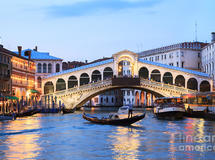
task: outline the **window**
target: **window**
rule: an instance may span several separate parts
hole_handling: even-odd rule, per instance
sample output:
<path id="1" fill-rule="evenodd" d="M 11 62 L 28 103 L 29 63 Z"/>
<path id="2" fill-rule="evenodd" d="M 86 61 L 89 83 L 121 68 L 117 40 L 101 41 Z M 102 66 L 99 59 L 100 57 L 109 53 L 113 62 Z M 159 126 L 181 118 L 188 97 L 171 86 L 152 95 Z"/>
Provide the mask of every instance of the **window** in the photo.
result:
<path id="1" fill-rule="evenodd" d="M 43 66 L 43 73 L 47 73 L 47 64 L 44 63 Z"/>
<path id="2" fill-rule="evenodd" d="M 179 67 L 179 62 L 177 62 L 177 67 Z"/>
<path id="3" fill-rule="evenodd" d="M 52 73 L 52 64 L 50 62 L 48 65 L 48 73 Z"/>
<path id="4" fill-rule="evenodd" d="M 128 89 L 127 94 L 127 96 L 130 96 L 130 91 Z"/>
<path id="5" fill-rule="evenodd" d="M 163 55 L 161 55 L 161 59 L 163 60 Z"/>
<path id="6" fill-rule="evenodd" d="M 166 53 L 164 56 L 164 59 L 166 59 Z"/>
<path id="7" fill-rule="evenodd" d="M 40 62 L 37 66 L 38 73 L 39 73 L 43 72 L 41 70 L 42 67 Z"/>
<path id="8" fill-rule="evenodd" d="M 41 88 L 41 85 L 42 81 L 41 77 L 38 77 L 37 80 L 37 87 L 40 88 Z"/>
<path id="9" fill-rule="evenodd" d="M 184 52 L 181 52 L 181 56 L 184 57 Z"/>
<path id="10" fill-rule="evenodd" d="M 184 61 L 181 62 L 181 67 L 184 68 Z"/>
<path id="11" fill-rule="evenodd" d="M 56 64 L 56 73 L 59 72 L 60 72 L 60 64 Z"/>

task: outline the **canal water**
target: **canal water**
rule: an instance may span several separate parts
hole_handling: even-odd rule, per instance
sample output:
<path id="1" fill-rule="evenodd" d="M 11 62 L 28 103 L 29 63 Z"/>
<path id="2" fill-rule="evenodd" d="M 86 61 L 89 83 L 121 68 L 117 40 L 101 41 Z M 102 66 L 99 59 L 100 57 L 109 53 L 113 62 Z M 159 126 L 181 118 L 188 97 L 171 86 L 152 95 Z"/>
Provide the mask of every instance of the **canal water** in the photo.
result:
<path id="1" fill-rule="evenodd" d="M 15 160 L 19 159 L 62 160 L 118 160 L 161 159 L 214 159 L 215 155 L 215 122 L 194 118 L 186 118 L 182 120 L 175 121 L 159 120 L 153 117 L 153 113 L 148 110 L 145 119 L 129 127 L 93 124 L 82 119 L 82 111 L 76 113 L 63 115 L 59 114 L 37 114 L 31 117 L 21 118 L 14 121 L 10 121 L 0 122 L 0 160 L 15 159 Z M 103 112 L 98 113 L 93 112 L 98 115 L 104 115 L 109 113 Z"/>

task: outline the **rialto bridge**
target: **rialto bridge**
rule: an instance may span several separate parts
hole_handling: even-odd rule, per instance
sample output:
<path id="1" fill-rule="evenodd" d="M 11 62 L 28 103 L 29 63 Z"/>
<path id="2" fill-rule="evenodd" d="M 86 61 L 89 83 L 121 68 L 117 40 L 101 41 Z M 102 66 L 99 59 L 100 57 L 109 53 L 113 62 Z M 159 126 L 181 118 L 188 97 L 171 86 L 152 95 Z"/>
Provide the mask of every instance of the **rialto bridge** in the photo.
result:
<path id="1" fill-rule="evenodd" d="M 127 50 L 125 50 L 112 55 L 110 59 L 94 63 L 76 68 L 52 74 L 43 79 L 42 83 L 43 89 L 43 97 L 60 101 L 65 104 L 65 108 L 73 108 L 80 107 L 90 99 L 95 96 L 108 90 L 120 88 L 130 88 L 139 89 L 148 92 L 154 94 L 152 95 L 169 97 L 170 96 L 179 96 L 182 94 L 193 93 L 199 91 L 212 91 L 212 79 L 210 79 L 209 75 L 204 73 L 158 63 L 139 59 L 137 54 Z"/>

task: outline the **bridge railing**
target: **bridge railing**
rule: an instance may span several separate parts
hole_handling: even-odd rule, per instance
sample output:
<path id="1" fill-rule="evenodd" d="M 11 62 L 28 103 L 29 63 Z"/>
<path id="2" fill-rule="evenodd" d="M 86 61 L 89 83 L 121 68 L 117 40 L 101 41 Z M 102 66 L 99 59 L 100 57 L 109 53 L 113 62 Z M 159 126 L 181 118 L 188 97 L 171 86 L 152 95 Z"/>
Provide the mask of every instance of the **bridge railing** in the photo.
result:
<path id="1" fill-rule="evenodd" d="M 196 90 L 186 89 L 188 88 L 180 87 L 175 85 L 167 84 L 163 83 L 150 80 L 146 79 L 141 79 L 141 83 L 145 83 L 158 86 L 163 87 L 169 89 L 171 89 L 182 92 L 192 93 L 196 92 Z"/>
<path id="2" fill-rule="evenodd" d="M 58 91 L 55 92 L 56 95 L 60 95 L 65 94 L 69 92 L 74 92 L 80 90 L 86 89 L 94 87 L 97 87 L 103 85 L 107 85 L 111 84 L 111 79 L 106 79 L 106 80 L 94 82 L 95 83 L 90 83 L 79 86 L 76 86 L 72 88 L 66 90 Z"/>
<path id="3" fill-rule="evenodd" d="M 76 86 L 74 87 L 66 90 L 58 91 L 55 92 L 55 95 L 61 95 L 65 94 L 69 92 L 69 93 L 81 90 L 90 88 L 95 87 L 97 87 L 103 85 L 112 85 L 112 79 L 110 78 L 111 79 L 107 79 L 102 81 L 102 80 L 92 83 L 84 84 L 86 85 Z M 180 87 L 175 85 L 167 84 L 163 83 L 150 80 L 141 78 L 140 81 L 141 84 L 147 84 L 156 86 L 161 87 L 168 89 L 179 91 L 181 92 L 192 93 L 197 92 L 194 90 L 189 89 L 182 87 Z"/>

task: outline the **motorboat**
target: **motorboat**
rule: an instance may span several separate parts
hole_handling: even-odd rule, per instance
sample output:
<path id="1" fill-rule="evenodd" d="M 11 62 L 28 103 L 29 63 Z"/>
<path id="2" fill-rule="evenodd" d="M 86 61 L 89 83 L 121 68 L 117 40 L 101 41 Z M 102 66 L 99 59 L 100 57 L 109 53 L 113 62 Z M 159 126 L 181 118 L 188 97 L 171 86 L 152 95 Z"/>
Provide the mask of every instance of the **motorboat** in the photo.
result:
<path id="1" fill-rule="evenodd" d="M 162 97 L 164 98 L 160 98 L 156 99 L 154 105 L 155 103 L 154 112 L 155 116 L 159 119 L 168 119 L 172 120 L 181 119 L 184 117 L 185 109 L 181 98 L 179 97 Z"/>

